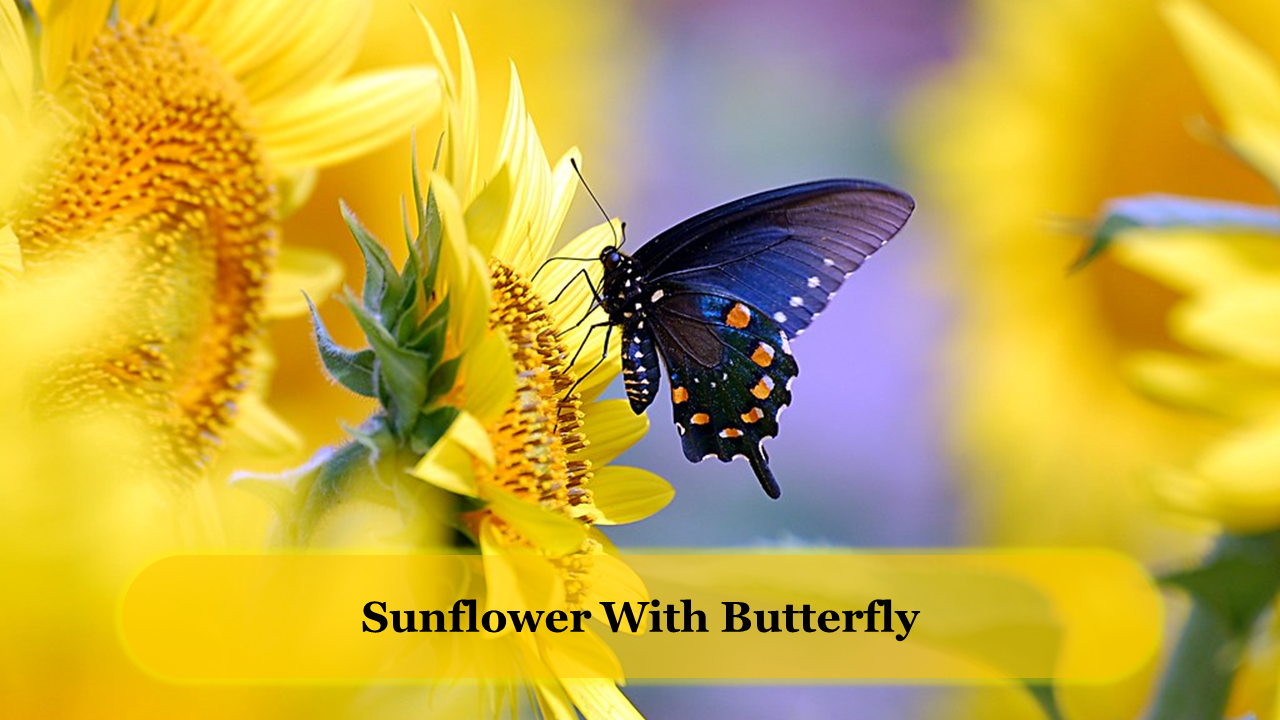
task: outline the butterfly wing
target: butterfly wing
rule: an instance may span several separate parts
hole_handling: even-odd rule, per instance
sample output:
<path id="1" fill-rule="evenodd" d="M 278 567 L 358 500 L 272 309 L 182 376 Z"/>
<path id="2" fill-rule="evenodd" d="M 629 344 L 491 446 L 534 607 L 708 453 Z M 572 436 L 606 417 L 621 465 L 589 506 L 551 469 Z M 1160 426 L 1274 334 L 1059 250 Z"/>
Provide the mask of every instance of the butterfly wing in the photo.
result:
<path id="1" fill-rule="evenodd" d="M 658 349 L 666 363 L 672 389 L 673 412 L 687 459 L 696 462 L 712 455 L 725 462 L 740 454 L 748 459 L 766 493 L 775 500 L 781 494 L 761 445 L 764 438 L 778 435 L 777 415 L 790 401 L 790 380 L 799 372 L 780 324 L 744 304 L 715 295 L 682 292 L 667 295 L 651 309 L 649 316 Z"/>
<path id="2" fill-rule="evenodd" d="M 645 272 L 646 286 L 670 294 L 681 291 L 707 294 L 737 300 L 768 314 L 791 338 L 799 334 L 826 305 L 847 277 L 903 227 L 914 208 L 914 201 L 905 194 L 881 184 L 857 180 L 827 180 L 791 186 L 753 195 L 700 214 L 667 230 L 637 250 L 634 257 Z"/>

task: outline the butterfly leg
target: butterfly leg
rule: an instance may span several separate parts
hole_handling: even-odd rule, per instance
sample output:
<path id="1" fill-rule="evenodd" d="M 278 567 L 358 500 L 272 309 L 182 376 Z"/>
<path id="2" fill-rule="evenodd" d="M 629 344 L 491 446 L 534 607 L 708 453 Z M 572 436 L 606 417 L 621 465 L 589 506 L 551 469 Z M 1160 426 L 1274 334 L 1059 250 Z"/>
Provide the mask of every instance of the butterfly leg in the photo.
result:
<path id="1" fill-rule="evenodd" d="M 600 303 L 600 297 L 587 269 L 582 268 L 567 282 L 548 304 L 548 305 L 556 303 L 576 280 L 580 276 L 585 278 L 591 291 L 593 297 L 596 303 Z"/>
<path id="2" fill-rule="evenodd" d="M 608 342 L 612 329 L 612 324 L 607 321 L 592 324 L 588 327 L 587 332 L 575 353 L 569 363 L 569 368 L 575 364 L 591 335 L 595 330 L 601 327 L 609 327 L 605 342 L 605 354 L 607 354 Z"/>
<path id="3" fill-rule="evenodd" d="M 603 350 L 600 359 L 585 373 L 577 379 L 566 395 L 566 397 L 571 396 L 578 386 L 597 369 L 601 366 L 608 356 L 608 348 L 614 326 L 609 322 L 593 324 L 588 330 L 587 339 L 592 331 L 602 326 L 607 327 L 605 340 L 603 346 Z M 574 360 L 569 363 L 571 368 L 580 354 L 586 343 L 586 337 L 578 351 L 574 356 Z"/>

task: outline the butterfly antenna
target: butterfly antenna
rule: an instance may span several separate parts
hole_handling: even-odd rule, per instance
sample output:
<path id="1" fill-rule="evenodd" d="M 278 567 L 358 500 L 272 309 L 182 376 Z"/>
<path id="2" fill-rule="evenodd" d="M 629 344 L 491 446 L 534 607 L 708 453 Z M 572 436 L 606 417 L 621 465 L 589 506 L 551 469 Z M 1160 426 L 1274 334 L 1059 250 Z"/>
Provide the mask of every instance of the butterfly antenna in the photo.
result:
<path id="1" fill-rule="evenodd" d="M 621 241 L 616 230 L 614 228 L 611 217 L 605 210 L 585 180 L 582 174 L 575 158 L 570 158 L 570 163 L 582 184 L 597 207 L 604 217 L 613 232 L 616 248 L 620 248 L 625 241 L 625 222 L 623 226 L 624 230 Z"/>

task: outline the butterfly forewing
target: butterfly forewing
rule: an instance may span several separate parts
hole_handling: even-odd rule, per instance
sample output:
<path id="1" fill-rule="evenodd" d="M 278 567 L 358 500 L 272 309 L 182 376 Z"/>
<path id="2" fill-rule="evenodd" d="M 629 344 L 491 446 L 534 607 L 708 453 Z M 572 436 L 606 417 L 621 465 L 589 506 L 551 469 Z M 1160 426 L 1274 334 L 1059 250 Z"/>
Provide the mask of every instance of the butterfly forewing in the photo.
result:
<path id="1" fill-rule="evenodd" d="M 846 278 L 903 226 L 915 205 L 909 196 L 880 184 L 853 180 L 828 180 L 769 191 L 705 212 L 663 233 L 637 251 L 634 258 L 644 270 L 647 286 L 668 292 L 695 291 L 740 300 L 772 317 L 791 338 L 798 334 L 823 309 Z"/>

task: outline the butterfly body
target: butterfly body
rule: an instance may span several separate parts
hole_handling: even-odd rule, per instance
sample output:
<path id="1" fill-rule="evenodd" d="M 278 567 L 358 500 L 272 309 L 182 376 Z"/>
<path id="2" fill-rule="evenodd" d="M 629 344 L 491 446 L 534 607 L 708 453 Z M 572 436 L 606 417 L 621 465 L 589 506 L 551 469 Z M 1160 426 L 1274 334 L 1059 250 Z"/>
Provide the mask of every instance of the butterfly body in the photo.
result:
<path id="1" fill-rule="evenodd" d="M 848 275 L 904 225 L 915 204 L 907 195 L 877 183 L 854 180 L 828 180 L 787 187 L 755 195 L 706 211 L 662 233 L 630 256 L 611 246 L 600 253 L 604 274 L 598 298 L 611 324 L 621 330 L 624 383 L 632 410 L 641 414 L 659 393 L 662 377 L 659 356 L 667 371 L 674 417 L 687 459 L 696 462 L 712 456 L 726 462 L 739 455 L 747 458 L 766 493 L 773 499 L 781 495 L 762 445 L 764 438 L 777 436 L 779 413 L 791 401 L 790 384 L 799 371 L 789 343 L 819 314 Z"/>

